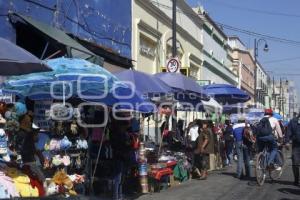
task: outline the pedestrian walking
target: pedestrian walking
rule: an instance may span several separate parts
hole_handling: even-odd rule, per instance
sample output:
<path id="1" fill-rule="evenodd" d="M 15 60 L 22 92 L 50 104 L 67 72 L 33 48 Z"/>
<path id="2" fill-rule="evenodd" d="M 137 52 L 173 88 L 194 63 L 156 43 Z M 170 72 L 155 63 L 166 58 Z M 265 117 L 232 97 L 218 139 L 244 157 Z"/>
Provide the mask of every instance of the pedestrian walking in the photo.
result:
<path id="1" fill-rule="evenodd" d="M 233 129 L 232 125 L 229 120 L 225 122 L 226 124 L 226 126 L 224 132 L 224 138 L 225 144 L 226 160 L 226 165 L 232 165 L 233 155 L 234 138 L 233 133 Z"/>
<path id="2" fill-rule="evenodd" d="M 292 141 L 292 166 L 294 177 L 294 185 L 300 186 L 299 185 L 299 176 L 300 158 L 300 113 L 298 116 L 293 118 L 289 123 L 287 132 L 286 136 L 286 140 L 288 143 L 291 139 Z M 287 147 L 289 147 L 289 146 L 287 142 Z"/>
<path id="3" fill-rule="evenodd" d="M 240 179 L 244 178 L 244 166 L 245 168 L 245 174 L 247 178 L 250 178 L 251 176 L 250 157 L 250 149 L 244 143 L 243 138 L 244 140 L 243 136 L 246 124 L 245 123 L 245 119 L 241 117 L 238 121 L 238 123 L 233 126 L 233 132 L 235 140 L 235 144 L 237 153 L 238 160 L 237 165 L 237 172 L 236 177 Z"/>
<path id="4" fill-rule="evenodd" d="M 198 131 L 199 135 L 197 139 L 197 145 L 195 151 L 194 150 L 195 156 L 195 167 L 199 169 L 201 174 L 201 175 L 200 179 L 203 180 L 207 179 L 208 175 L 209 161 L 209 154 L 213 146 L 209 144 L 211 144 L 211 139 L 210 135 L 211 135 L 208 128 L 208 124 L 205 120 L 202 125 L 202 128 L 199 128 Z"/>

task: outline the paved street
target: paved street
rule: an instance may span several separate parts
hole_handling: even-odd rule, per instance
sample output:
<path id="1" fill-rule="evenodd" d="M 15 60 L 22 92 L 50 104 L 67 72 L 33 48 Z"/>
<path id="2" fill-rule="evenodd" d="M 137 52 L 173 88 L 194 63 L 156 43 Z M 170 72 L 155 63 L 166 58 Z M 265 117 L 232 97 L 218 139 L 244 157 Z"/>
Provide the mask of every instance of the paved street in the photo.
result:
<path id="1" fill-rule="evenodd" d="M 189 182 L 167 190 L 160 193 L 158 193 L 142 196 L 137 199 L 142 200 L 152 200 L 156 199 L 171 200 L 197 200 L 201 199 L 208 200 L 232 200 L 236 199 L 238 200 L 242 199 L 249 200 L 300 200 L 300 188 L 292 185 L 293 178 L 290 159 L 288 160 L 283 175 L 280 180 L 273 183 L 268 179 L 264 186 L 260 187 L 256 184 L 255 179 L 251 180 L 244 180 L 242 181 L 234 178 L 234 172 L 235 168 L 229 168 L 223 171 L 213 172 L 210 176 L 208 180 L 204 181 L 193 180 Z"/>

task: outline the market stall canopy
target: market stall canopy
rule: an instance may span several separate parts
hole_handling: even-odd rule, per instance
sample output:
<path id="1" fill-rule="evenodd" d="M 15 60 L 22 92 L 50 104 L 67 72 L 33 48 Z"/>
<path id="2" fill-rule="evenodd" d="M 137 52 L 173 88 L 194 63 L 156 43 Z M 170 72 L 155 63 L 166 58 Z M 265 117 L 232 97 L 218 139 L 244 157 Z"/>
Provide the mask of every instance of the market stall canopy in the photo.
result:
<path id="1" fill-rule="evenodd" d="M 246 101 L 250 100 L 250 96 L 245 92 L 232 85 L 226 84 L 211 84 L 213 85 L 209 85 L 203 86 L 204 92 L 209 95 L 213 97 L 220 103 L 224 104 L 222 105 L 228 104 L 232 104 L 248 102 Z"/>
<path id="2" fill-rule="evenodd" d="M 183 75 L 180 73 L 167 73 L 163 72 L 154 75 L 164 82 L 169 86 L 173 88 L 178 90 L 179 92 L 194 93 L 198 95 L 202 98 L 207 98 L 207 96 L 200 85 L 196 83 L 193 79 Z"/>
<path id="3" fill-rule="evenodd" d="M 47 60 L 47 64 L 54 70 L 50 72 L 38 73 L 12 77 L 7 80 L 4 84 L 4 91 L 12 93 L 18 94 L 24 97 L 28 97 L 33 100 L 45 100 L 54 99 L 65 100 L 72 97 L 76 97 L 88 102 L 96 102 L 103 103 L 109 106 L 113 106 L 115 104 L 119 104 L 115 107 L 118 109 L 131 109 L 136 111 L 147 112 L 154 111 L 153 105 L 142 98 L 140 94 L 134 92 L 128 86 L 124 84 L 115 76 L 103 68 L 99 66 L 82 59 L 60 58 L 56 59 Z"/>
<path id="4" fill-rule="evenodd" d="M 32 73 L 37 72 L 42 72 L 51 71 L 51 68 L 48 67 L 47 64 L 42 61 L 24 49 L 21 48 L 7 40 L 3 38 L 0 38 L 0 75 L 2 76 L 6 76 L 19 75 Z"/>
<path id="5" fill-rule="evenodd" d="M 149 95 L 149 97 L 162 94 L 162 95 L 171 93 L 173 91 L 171 87 L 170 87 L 164 82 L 158 78 L 152 75 L 137 71 L 133 70 L 125 70 L 114 74 L 118 79 L 122 81 L 125 81 L 131 83 L 138 92 L 145 95 Z"/>

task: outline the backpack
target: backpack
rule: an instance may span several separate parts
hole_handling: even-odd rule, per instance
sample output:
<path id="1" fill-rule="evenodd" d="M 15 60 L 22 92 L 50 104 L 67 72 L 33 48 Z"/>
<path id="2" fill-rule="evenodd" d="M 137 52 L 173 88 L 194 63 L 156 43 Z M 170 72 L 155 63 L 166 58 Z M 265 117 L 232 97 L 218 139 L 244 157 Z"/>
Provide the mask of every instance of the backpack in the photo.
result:
<path id="1" fill-rule="evenodd" d="M 243 131 L 243 144 L 247 146 L 248 147 L 252 147 L 253 145 L 256 141 L 255 140 L 255 136 L 254 138 L 253 133 L 250 127 L 245 127 Z"/>
<path id="2" fill-rule="evenodd" d="M 266 117 L 264 117 L 264 118 L 260 120 L 259 124 L 257 126 L 257 135 L 258 137 L 262 137 L 270 135 L 273 133 L 273 130 L 270 123 L 269 119 Z"/>

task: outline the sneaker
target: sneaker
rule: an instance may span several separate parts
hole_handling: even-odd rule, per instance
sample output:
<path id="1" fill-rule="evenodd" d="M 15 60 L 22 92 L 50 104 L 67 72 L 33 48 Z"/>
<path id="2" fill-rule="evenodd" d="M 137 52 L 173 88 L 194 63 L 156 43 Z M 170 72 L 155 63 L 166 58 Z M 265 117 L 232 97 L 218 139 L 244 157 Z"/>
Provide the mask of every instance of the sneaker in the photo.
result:
<path id="1" fill-rule="evenodd" d="M 282 169 L 283 168 L 277 165 L 274 165 L 274 169 L 277 171 L 281 171 Z"/>

